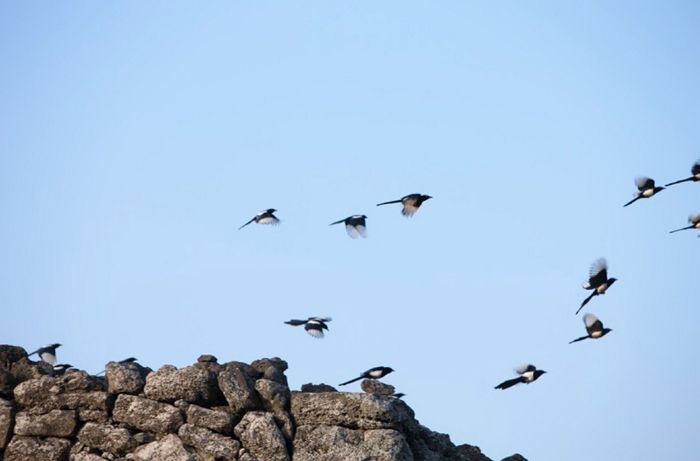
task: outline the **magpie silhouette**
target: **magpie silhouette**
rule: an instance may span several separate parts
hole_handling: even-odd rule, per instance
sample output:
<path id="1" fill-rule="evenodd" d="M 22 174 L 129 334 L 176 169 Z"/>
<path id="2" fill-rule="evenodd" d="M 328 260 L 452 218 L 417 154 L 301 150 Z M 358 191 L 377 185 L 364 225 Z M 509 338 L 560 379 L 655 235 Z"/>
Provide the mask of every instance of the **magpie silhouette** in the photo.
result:
<path id="1" fill-rule="evenodd" d="M 375 367 L 368 370 L 363 373 L 358 377 L 340 384 L 338 386 L 343 386 L 357 381 L 364 378 L 371 379 L 379 379 L 394 371 L 391 367 L 378 366 L 380 367 Z"/>
<path id="2" fill-rule="evenodd" d="M 672 182 L 665 185 L 666 187 L 677 184 L 690 181 L 696 182 L 700 181 L 700 159 L 698 159 L 691 168 L 691 174 L 693 175 L 687 178 Z"/>
<path id="3" fill-rule="evenodd" d="M 328 330 L 327 322 L 330 322 L 332 319 L 328 317 L 323 318 L 321 317 L 310 317 L 306 320 L 301 320 L 293 319 L 283 323 L 295 326 L 305 325 L 305 329 L 309 335 L 319 339 L 324 337 L 323 329 Z"/>
<path id="4" fill-rule="evenodd" d="M 273 213 L 278 210 L 271 208 L 266 210 L 262 211 L 256 215 L 250 220 L 241 226 L 239 230 L 254 222 L 258 224 L 271 225 L 277 225 L 280 221 Z"/>
<path id="5" fill-rule="evenodd" d="M 587 290 L 593 290 L 591 294 L 584 300 L 579 308 L 576 312 L 577 315 L 583 307 L 595 296 L 604 294 L 608 288 L 618 280 L 615 278 L 608 278 L 607 269 L 608 268 L 606 258 L 598 258 L 592 265 L 589 272 L 589 281 L 583 284 L 583 288 Z"/>
<path id="6" fill-rule="evenodd" d="M 638 189 L 638 192 L 635 198 L 623 205 L 623 207 L 627 207 L 639 199 L 644 198 L 649 198 L 666 188 L 659 186 L 655 186 L 655 182 L 653 179 L 646 177 L 638 177 L 635 179 L 635 183 Z"/>
<path id="7" fill-rule="evenodd" d="M 380 206 L 388 204 L 402 203 L 403 205 L 401 212 L 405 217 L 412 217 L 418 210 L 422 203 L 429 199 L 433 198 L 428 195 L 418 194 L 416 193 L 407 195 L 398 200 L 383 202 L 376 205 Z"/>
<path id="8" fill-rule="evenodd" d="M 399 392 L 400 393 L 396 393 L 392 394 L 392 398 L 393 397 L 401 399 L 407 394 L 403 393 Z"/>
<path id="9" fill-rule="evenodd" d="M 57 365 L 56 350 L 62 344 L 54 343 L 56 344 L 45 345 L 36 350 L 27 356 L 29 357 L 37 353 L 41 360 L 51 365 Z"/>
<path id="10" fill-rule="evenodd" d="M 515 370 L 520 377 L 505 381 L 494 387 L 494 389 L 499 389 L 504 390 L 509 388 L 517 384 L 522 383 L 528 384 L 538 379 L 541 375 L 547 372 L 543 370 L 537 370 L 534 365 L 529 364 L 526 366 L 522 367 Z"/>
<path id="11" fill-rule="evenodd" d="M 339 220 L 330 224 L 330 225 L 334 225 L 344 223 L 346 228 L 347 233 L 351 238 L 356 239 L 361 236 L 366 239 L 366 223 L 367 215 L 354 215 L 343 219 Z"/>
<path id="12" fill-rule="evenodd" d="M 53 365 L 51 375 L 54 376 L 62 376 L 70 369 L 74 368 L 72 365 L 68 364 L 55 364 L 57 365 Z"/>
<path id="13" fill-rule="evenodd" d="M 700 229 L 700 213 L 695 213 L 697 214 L 691 214 L 688 218 L 688 223 L 691 225 L 681 228 L 670 231 L 670 233 L 673 233 L 678 232 L 683 230 L 694 229 Z"/>
<path id="14" fill-rule="evenodd" d="M 589 338 L 594 339 L 598 339 L 604 336 L 612 330 L 608 328 L 604 328 L 603 324 L 594 314 L 586 313 L 583 317 L 583 321 L 588 335 L 577 338 L 569 342 L 569 344 L 587 339 Z"/>

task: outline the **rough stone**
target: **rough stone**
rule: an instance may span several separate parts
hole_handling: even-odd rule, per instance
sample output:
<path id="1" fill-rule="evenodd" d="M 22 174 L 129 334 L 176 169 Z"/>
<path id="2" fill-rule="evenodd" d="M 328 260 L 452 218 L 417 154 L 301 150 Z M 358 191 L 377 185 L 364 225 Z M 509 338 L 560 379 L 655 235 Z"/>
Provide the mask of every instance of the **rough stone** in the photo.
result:
<path id="1" fill-rule="evenodd" d="M 517 453 L 515 454 L 510 456 L 503 459 L 502 461 L 527 461 L 527 459 L 521 455 Z"/>
<path id="2" fill-rule="evenodd" d="M 113 419 L 118 422 L 121 422 L 129 426 L 145 432 L 162 433 L 174 433 L 183 423 L 183 419 L 179 410 L 175 407 L 171 405 L 154 401 L 144 398 L 127 394 L 120 394 L 116 401 L 113 413 Z"/>
<path id="3" fill-rule="evenodd" d="M 27 353 L 25 349 L 21 347 L 9 345 L 0 345 L 0 367 L 10 368 L 12 364 L 18 361 L 23 358 L 27 358 Z"/>
<path id="4" fill-rule="evenodd" d="M 406 439 L 402 433 L 393 429 L 355 430 L 337 426 L 299 426 L 294 442 L 294 461 L 311 461 L 364 460 L 369 459 L 387 461 L 413 461 L 414 457 Z"/>
<path id="5" fill-rule="evenodd" d="M 91 377 L 84 372 L 80 371 L 66 374 L 60 377 L 52 377 L 44 376 L 23 382 L 14 388 L 14 397 L 17 404 L 22 408 L 31 408 L 34 413 L 44 413 L 56 409 L 85 409 L 109 411 L 112 400 L 109 394 L 103 391 L 103 384 L 99 379 Z"/>
<path id="6" fill-rule="evenodd" d="M 456 447 L 456 451 L 461 458 L 467 461 L 493 461 L 484 455 L 483 455 L 479 447 L 474 446 L 466 444 L 464 444 Z"/>
<path id="7" fill-rule="evenodd" d="M 219 393 L 217 387 L 217 379 L 214 373 L 205 369 L 192 366 L 179 369 L 167 365 L 162 367 L 157 371 L 149 374 L 146 379 L 146 384 L 144 390 L 145 395 L 150 399 L 167 402 L 173 402 L 181 399 L 191 403 L 210 404 L 215 404 L 219 402 Z"/>
<path id="8" fill-rule="evenodd" d="M 261 412 L 248 412 L 234 429 L 236 435 L 246 449 L 254 456 L 260 460 L 271 461 L 289 461 L 289 456 L 287 452 L 285 440 L 282 434 L 276 425 L 272 414 Z"/>
<path id="9" fill-rule="evenodd" d="M 77 437 L 80 442 L 88 447 L 97 449 L 117 455 L 121 455 L 135 448 L 137 444 L 127 429 L 115 427 L 111 425 L 106 425 L 87 422 L 79 432 Z"/>
<path id="10" fill-rule="evenodd" d="M 90 422 L 104 423 L 109 421 L 110 416 L 108 412 L 100 410 L 82 409 L 78 409 L 78 417 L 79 421 L 83 422 L 92 421 Z"/>
<path id="11" fill-rule="evenodd" d="M 46 438 L 15 436 L 11 441 L 5 451 L 4 457 L 4 461 L 67 461 L 70 450 L 70 441 L 65 439 L 57 438 Z"/>
<path id="12" fill-rule="evenodd" d="M 387 384 L 381 382 L 373 379 L 364 379 L 361 384 L 361 389 L 367 393 L 388 396 L 392 396 L 395 392 L 394 386 Z"/>
<path id="13" fill-rule="evenodd" d="M 185 444 L 203 451 L 216 458 L 236 459 L 241 444 L 235 439 L 214 432 L 208 429 L 195 426 L 191 424 L 184 424 L 179 428 L 178 435 Z"/>
<path id="14" fill-rule="evenodd" d="M 103 461 L 106 459 L 101 456 L 94 454 L 86 452 L 80 452 L 78 453 L 71 453 L 70 456 L 69 461 Z"/>
<path id="15" fill-rule="evenodd" d="M 319 384 L 308 383 L 301 385 L 301 392 L 306 393 L 314 393 L 333 392 L 337 392 L 337 389 L 332 386 L 323 383 Z"/>
<path id="16" fill-rule="evenodd" d="M 284 372 L 288 367 L 287 362 L 276 357 L 271 359 L 262 359 L 254 361 L 251 365 L 256 370 L 261 373 L 262 378 L 277 382 L 285 386 L 289 386 Z"/>
<path id="17" fill-rule="evenodd" d="M 286 440 L 293 441 L 295 434 L 295 426 L 294 421 L 289 413 L 285 412 L 283 413 L 273 414 L 275 422 L 282 433 Z"/>
<path id="18" fill-rule="evenodd" d="M 290 392 L 287 386 L 271 380 L 260 378 L 255 383 L 255 389 L 263 400 L 263 405 L 266 410 L 271 411 L 276 414 L 288 411 L 290 403 Z"/>
<path id="19" fill-rule="evenodd" d="M 0 398 L 0 450 L 4 449 L 9 441 L 13 431 L 13 424 L 14 408 L 11 402 Z"/>
<path id="20" fill-rule="evenodd" d="M 198 357 L 197 362 L 200 363 L 217 363 L 217 359 L 214 355 L 208 354 L 203 354 Z"/>
<path id="21" fill-rule="evenodd" d="M 27 412 L 18 412 L 15 419 L 15 426 L 14 430 L 15 434 L 23 436 L 54 437 L 70 437 L 74 432 L 77 424 L 75 411 L 71 410 L 53 410 L 45 414 L 37 415 L 33 415 Z"/>
<path id="22" fill-rule="evenodd" d="M 123 363 L 115 362 L 108 362 L 105 368 L 105 378 L 107 386 L 107 392 L 114 394 L 119 394 L 123 393 L 132 394 L 139 394 L 143 389 L 146 382 L 146 377 L 150 370 L 134 362 Z"/>
<path id="23" fill-rule="evenodd" d="M 225 398 L 229 405 L 235 412 L 240 413 L 261 408 L 261 404 L 255 389 L 255 383 L 251 377 L 247 374 L 243 368 L 229 364 L 218 376 L 218 384 Z"/>
<path id="24" fill-rule="evenodd" d="M 218 411 L 201 407 L 193 404 L 187 408 L 187 422 L 196 426 L 206 428 L 226 435 L 230 435 L 233 433 L 233 429 L 235 422 L 234 417 L 232 414 L 222 411 Z"/>
<path id="25" fill-rule="evenodd" d="M 129 454 L 126 458 L 137 461 L 197 461 L 192 451 L 187 449 L 179 438 L 173 434 L 169 434 L 161 439 L 147 444 L 137 448 L 134 452 Z"/>

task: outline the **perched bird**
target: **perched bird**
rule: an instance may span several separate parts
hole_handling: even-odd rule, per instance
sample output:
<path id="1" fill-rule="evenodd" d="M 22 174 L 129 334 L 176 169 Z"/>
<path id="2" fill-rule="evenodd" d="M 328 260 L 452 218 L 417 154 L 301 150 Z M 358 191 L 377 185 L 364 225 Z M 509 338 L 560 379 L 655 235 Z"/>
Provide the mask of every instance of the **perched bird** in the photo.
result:
<path id="1" fill-rule="evenodd" d="M 594 339 L 598 339 L 604 336 L 612 330 L 608 328 L 604 328 L 603 323 L 593 314 L 588 313 L 583 316 L 583 321 L 588 335 L 580 337 L 569 342 L 569 344 L 587 339 L 589 338 Z"/>
<path id="2" fill-rule="evenodd" d="M 688 217 L 688 221 L 690 225 L 682 228 L 676 229 L 669 232 L 673 233 L 684 230 L 696 228 L 694 229 L 700 229 L 700 213 L 695 213 L 697 214 L 692 214 Z"/>
<path id="3" fill-rule="evenodd" d="M 301 320 L 293 319 L 283 323 L 295 326 L 305 325 L 305 329 L 309 335 L 319 339 L 324 337 L 323 329 L 328 330 L 328 327 L 326 323 L 331 321 L 332 319 L 328 317 L 324 318 L 320 317 L 310 317 L 306 320 Z"/>
<path id="4" fill-rule="evenodd" d="M 391 367 L 378 366 L 380 367 L 375 367 L 368 370 L 363 373 L 358 377 L 343 383 L 339 384 L 341 386 L 349 384 L 364 378 L 371 379 L 379 379 L 394 371 Z"/>
<path id="5" fill-rule="evenodd" d="M 505 381 L 494 387 L 496 389 L 500 389 L 504 390 L 517 384 L 522 383 L 528 384 L 538 379 L 542 374 L 547 372 L 543 370 L 537 370 L 535 366 L 529 364 L 529 365 L 516 369 L 516 373 L 520 375 L 520 377 Z"/>
<path id="6" fill-rule="evenodd" d="M 277 225 L 280 221 L 273 213 L 278 210 L 271 208 L 266 210 L 262 211 L 256 215 L 250 220 L 240 227 L 239 230 L 254 222 L 258 224 L 273 225 Z"/>
<path id="7" fill-rule="evenodd" d="M 625 204 L 623 207 L 626 207 L 633 203 L 639 199 L 644 198 L 649 198 L 666 188 L 658 186 L 655 186 L 655 182 L 653 179 L 646 177 L 638 177 L 635 179 L 635 183 L 639 191 L 634 199 Z"/>
<path id="8" fill-rule="evenodd" d="M 692 176 L 681 180 L 675 181 L 665 185 L 666 187 L 677 184 L 689 181 L 697 182 L 700 181 L 700 159 L 698 159 L 691 168 L 691 172 Z"/>
<path id="9" fill-rule="evenodd" d="M 398 200 L 383 202 L 376 205 L 380 206 L 388 204 L 401 203 L 404 205 L 401 212 L 405 217 L 410 217 L 414 215 L 418 210 L 422 203 L 429 199 L 433 198 L 428 195 L 418 194 L 416 193 L 407 195 Z"/>
<path id="10" fill-rule="evenodd" d="M 51 375 L 54 376 L 63 376 L 69 369 L 73 369 L 73 366 L 69 364 L 55 364 L 57 365 L 53 365 Z"/>
<path id="11" fill-rule="evenodd" d="M 339 220 L 330 224 L 330 225 L 334 225 L 344 223 L 348 234 L 351 238 L 356 239 L 361 236 L 366 239 L 366 222 L 367 216 L 363 215 L 354 215 L 347 218 Z"/>
<path id="12" fill-rule="evenodd" d="M 123 364 L 132 363 L 137 362 L 138 359 L 134 357 L 129 357 L 127 358 L 119 361 L 116 363 Z M 106 370 L 103 370 L 95 374 L 95 376 L 99 376 L 105 373 Z"/>
<path id="13" fill-rule="evenodd" d="M 576 312 L 577 315 L 583 307 L 595 296 L 605 294 L 606 290 L 614 283 L 618 280 L 615 278 L 608 278 L 607 271 L 607 261 L 603 258 L 598 258 L 592 265 L 589 272 L 589 281 L 583 284 L 583 288 L 587 290 L 593 290 L 590 296 L 587 297 Z"/>
<path id="14" fill-rule="evenodd" d="M 45 345 L 41 347 L 32 353 L 28 354 L 28 357 L 33 355 L 38 354 L 41 360 L 51 365 L 57 365 L 56 349 L 62 345 L 57 343 L 55 344 Z"/>
<path id="15" fill-rule="evenodd" d="M 401 392 L 392 394 L 392 397 L 398 398 L 400 399 L 402 398 L 407 394 L 403 393 L 399 393 Z"/>

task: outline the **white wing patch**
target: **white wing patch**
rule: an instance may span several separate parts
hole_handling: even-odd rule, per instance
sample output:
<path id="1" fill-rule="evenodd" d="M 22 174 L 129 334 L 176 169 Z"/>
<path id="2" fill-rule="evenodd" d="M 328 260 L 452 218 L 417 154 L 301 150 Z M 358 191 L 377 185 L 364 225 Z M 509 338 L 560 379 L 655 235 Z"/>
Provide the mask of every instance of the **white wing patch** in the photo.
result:
<path id="1" fill-rule="evenodd" d="M 41 360 L 51 365 L 55 365 L 57 364 L 57 360 L 56 355 L 50 352 L 44 352 L 40 354 L 40 356 Z"/>
<path id="2" fill-rule="evenodd" d="M 321 329 L 311 328 L 306 330 L 308 334 L 312 336 L 313 337 L 320 339 L 320 338 L 324 338 L 324 333 Z"/>
<path id="3" fill-rule="evenodd" d="M 696 213 L 689 215 L 688 220 L 689 224 L 691 224 L 697 226 L 700 222 L 700 213 Z"/>
<path id="4" fill-rule="evenodd" d="M 270 216 L 269 217 L 265 217 L 258 220 L 257 222 L 258 224 L 269 225 L 275 225 L 279 224 L 280 220 L 274 217 Z"/>
<path id="5" fill-rule="evenodd" d="M 593 314 L 588 313 L 583 316 L 583 321 L 586 327 L 589 328 L 596 322 L 598 321 L 598 318 Z"/>

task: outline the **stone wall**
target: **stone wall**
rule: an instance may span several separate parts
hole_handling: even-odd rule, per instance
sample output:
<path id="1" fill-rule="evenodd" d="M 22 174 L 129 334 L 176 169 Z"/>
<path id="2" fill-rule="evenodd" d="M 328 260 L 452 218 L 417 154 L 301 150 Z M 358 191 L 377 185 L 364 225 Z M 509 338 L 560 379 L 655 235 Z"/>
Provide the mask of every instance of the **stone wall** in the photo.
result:
<path id="1" fill-rule="evenodd" d="M 476 448 L 468 445 L 454 446 L 447 435 L 433 432 L 417 423 L 413 412 L 401 399 L 387 395 L 382 387 L 368 383 L 362 388 L 377 393 L 341 393 L 329 386 L 304 385 L 303 392 L 290 392 L 285 374 L 288 364 L 279 358 L 257 360 L 250 364 L 235 362 L 221 364 L 211 355 L 201 356 L 195 364 L 179 369 L 167 364 L 155 372 L 136 363 L 108 363 L 104 377 L 92 376 L 83 371 L 68 371 L 64 376 L 51 376 L 51 366 L 28 360 L 24 348 L 0 345 L 0 459 L 7 461 L 82 461 L 119 460 L 207 461 L 220 460 L 262 461 L 301 461 L 438 460 L 491 461 Z M 508 459 L 525 460 L 517 455 Z"/>

